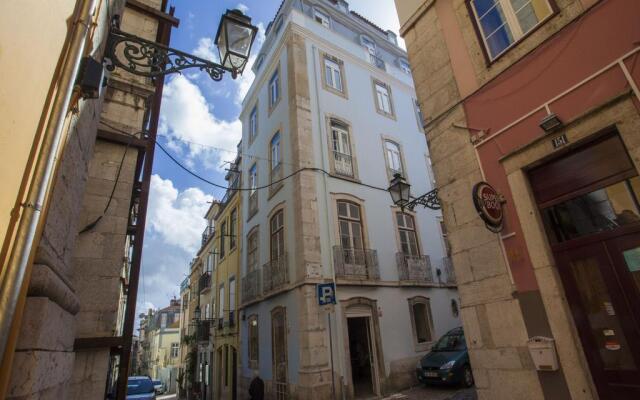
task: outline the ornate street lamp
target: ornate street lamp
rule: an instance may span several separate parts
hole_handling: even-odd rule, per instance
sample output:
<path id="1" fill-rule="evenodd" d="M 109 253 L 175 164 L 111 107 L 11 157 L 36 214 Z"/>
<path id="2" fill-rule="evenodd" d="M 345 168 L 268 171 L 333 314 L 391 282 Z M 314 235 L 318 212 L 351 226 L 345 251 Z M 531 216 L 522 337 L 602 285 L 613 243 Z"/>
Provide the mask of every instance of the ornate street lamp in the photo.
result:
<path id="1" fill-rule="evenodd" d="M 410 191 L 411 185 L 399 174 L 395 174 L 390 183 L 388 190 L 395 205 L 401 207 L 403 213 L 405 208 L 412 210 L 419 204 L 434 210 L 439 210 L 441 207 L 437 189 L 435 189 L 420 196 L 412 199 Z"/>
<path id="2" fill-rule="evenodd" d="M 205 72 L 215 81 L 220 81 L 225 72 L 230 72 L 233 79 L 242 74 L 247 63 L 258 28 L 251 24 L 251 18 L 245 15 L 239 10 L 228 10 L 221 18 L 215 42 L 219 49 L 221 64 L 206 60 L 201 58 L 119 30 L 119 17 L 115 16 L 112 21 L 105 56 L 110 62 L 106 67 L 110 72 L 119 67 L 135 75 L 153 78 L 173 73 L 179 73 L 184 69 L 197 68 Z"/>

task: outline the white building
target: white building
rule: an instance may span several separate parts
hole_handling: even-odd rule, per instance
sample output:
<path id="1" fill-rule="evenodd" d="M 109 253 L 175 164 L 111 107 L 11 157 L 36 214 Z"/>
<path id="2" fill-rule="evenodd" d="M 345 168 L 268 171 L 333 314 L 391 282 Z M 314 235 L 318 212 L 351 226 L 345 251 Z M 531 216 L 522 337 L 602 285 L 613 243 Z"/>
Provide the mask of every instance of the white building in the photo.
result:
<path id="1" fill-rule="evenodd" d="M 344 1 L 285 0 L 266 32 L 266 39 L 253 67 L 257 76 L 243 103 L 241 118 L 243 125 L 243 187 L 256 189 L 242 192 L 244 235 L 242 266 L 241 355 L 240 384 L 246 388 L 256 369 L 274 398 L 311 399 L 331 399 L 331 354 L 337 395 L 344 389 L 346 398 L 386 394 L 413 384 L 415 364 L 436 338 L 460 324 L 457 308 L 458 297 L 446 254 L 439 213 L 420 206 L 404 215 L 394 206 L 386 189 L 394 173 L 402 173 L 412 186 L 412 193 L 420 195 L 433 189 L 428 152 L 406 54 L 397 44 L 395 34 L 381 29 L 352 11 Z M 338 305 L 328 313 L 317 304 L 316 284 L 336 281 Z"/>

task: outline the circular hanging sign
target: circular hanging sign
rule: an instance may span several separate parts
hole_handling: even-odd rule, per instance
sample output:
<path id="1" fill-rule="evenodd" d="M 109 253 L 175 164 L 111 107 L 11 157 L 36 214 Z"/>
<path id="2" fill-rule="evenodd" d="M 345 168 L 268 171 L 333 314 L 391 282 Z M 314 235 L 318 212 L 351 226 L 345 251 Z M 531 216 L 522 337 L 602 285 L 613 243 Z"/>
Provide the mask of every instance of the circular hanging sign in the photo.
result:
<path id="1" fill-rule="evenodd" d="M 474 185 L 472 193 L 474 205 L 478 213 L 485 223 L 488 229 L 494 232 L 498 232 L 502 230 L 503 216 L 502 197 L 491 185 L 485 182 L 480 182 Z"/>

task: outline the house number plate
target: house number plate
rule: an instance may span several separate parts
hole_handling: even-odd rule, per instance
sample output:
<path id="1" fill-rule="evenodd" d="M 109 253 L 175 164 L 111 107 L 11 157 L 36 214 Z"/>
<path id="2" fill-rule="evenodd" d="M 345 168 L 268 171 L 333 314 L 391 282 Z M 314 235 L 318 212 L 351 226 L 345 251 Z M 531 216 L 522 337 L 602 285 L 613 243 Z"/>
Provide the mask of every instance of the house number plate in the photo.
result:
<path id="1" fill-rule="evenodd" d="M 568 144 L 569 142 L 565 134 L 561 134 L 561 135 L 554 137 L 551 141 L 554 149 L 556 149 L 563 146 Z"/>

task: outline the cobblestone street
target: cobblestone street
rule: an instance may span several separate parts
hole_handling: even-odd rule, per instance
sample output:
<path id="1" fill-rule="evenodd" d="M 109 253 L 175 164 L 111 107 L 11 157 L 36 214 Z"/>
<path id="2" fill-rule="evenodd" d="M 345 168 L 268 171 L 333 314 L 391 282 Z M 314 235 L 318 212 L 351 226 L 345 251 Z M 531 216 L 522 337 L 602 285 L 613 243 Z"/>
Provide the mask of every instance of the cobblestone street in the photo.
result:
<path id="1" fill-rule="evenodd" d="M 383 400 L 476 400 L 477 398 L 475 388 L 463 389 L 455 387 L 429 387 L 421 385 L 387 397 Z"/>

